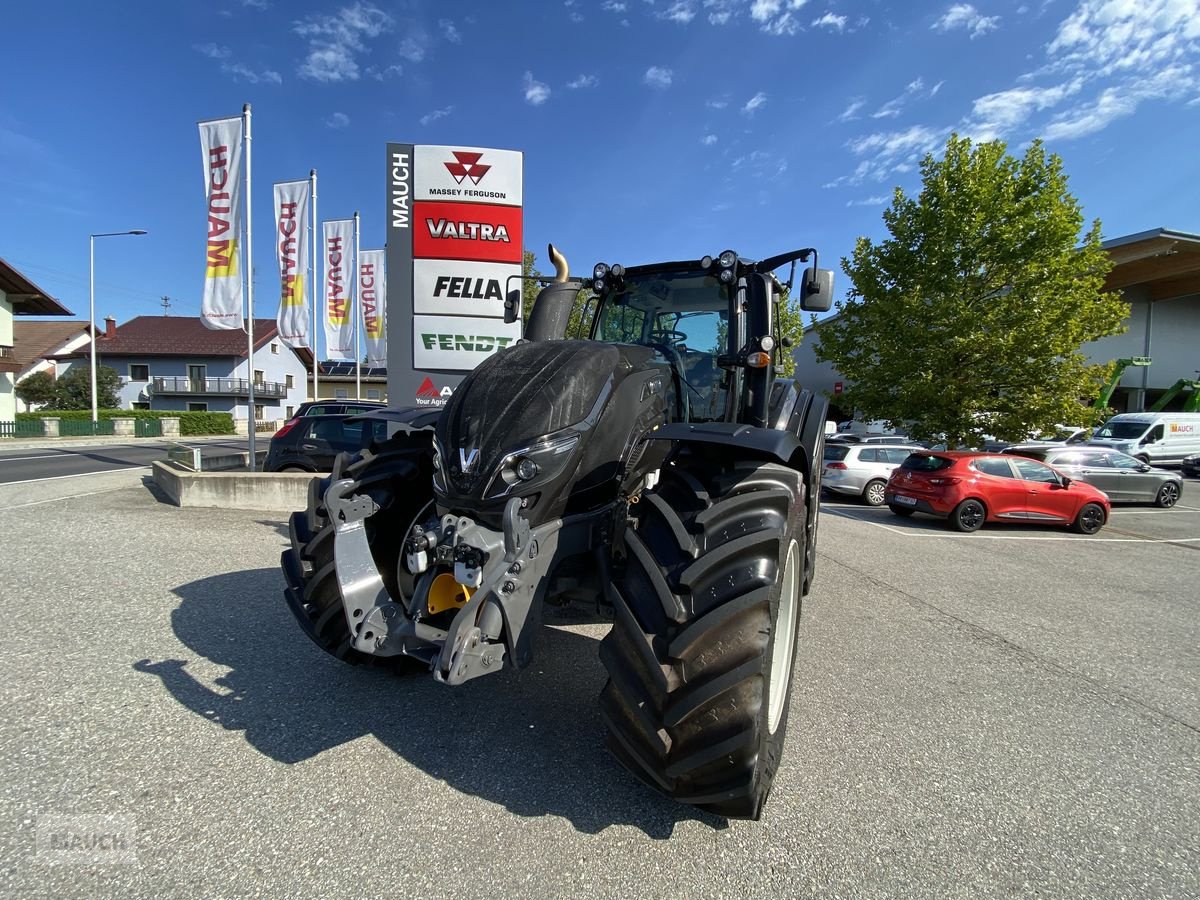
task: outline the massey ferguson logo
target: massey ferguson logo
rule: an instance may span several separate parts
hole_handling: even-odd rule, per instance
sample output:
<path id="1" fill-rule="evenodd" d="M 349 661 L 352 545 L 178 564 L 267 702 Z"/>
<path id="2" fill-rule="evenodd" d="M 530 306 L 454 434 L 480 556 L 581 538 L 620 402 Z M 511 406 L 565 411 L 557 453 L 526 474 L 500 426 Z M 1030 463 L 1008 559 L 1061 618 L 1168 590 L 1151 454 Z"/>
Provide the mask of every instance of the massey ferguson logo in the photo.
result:
<path id="1" fill-rule="evenodd" d="M 490 169 L 491 165 L 484 165 L 479 162 L 482 156 L 480 152 L 451 151 L 457 162 L 445 162 L 444 165 L 458 184 L 462 184 L 464 179 L 468 179 L 477 186 Z"/>
<path id="2" fill-rule="evenodd" d="M 414 398 L 417 406 L 433 406 L 440 407 L 445 405 L 453 392 L 453 388 L 446 386 L 438 388 L 430 377 L 426 377 L 417 390 Z"/>

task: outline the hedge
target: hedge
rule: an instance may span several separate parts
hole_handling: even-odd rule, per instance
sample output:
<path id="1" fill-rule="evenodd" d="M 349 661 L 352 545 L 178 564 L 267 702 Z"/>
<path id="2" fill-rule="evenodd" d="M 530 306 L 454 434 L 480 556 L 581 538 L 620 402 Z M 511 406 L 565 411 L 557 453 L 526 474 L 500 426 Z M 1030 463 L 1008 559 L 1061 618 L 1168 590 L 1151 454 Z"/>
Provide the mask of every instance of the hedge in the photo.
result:
<path id="1" fill-rule="evenodd" d="M 234 433 L 233 413 L 223 412 L 203 412 L 193 411 L 101 409 L 97 411 L 99 419 L 124 418 L 146 419 L 179 418 L 181 435 L 221 435 Z M 44 410 L 40 411 L 16 413 L 16 421 L 27 421 L 50 417 L 56 417 L 63 420 L 91 420 L 91 410 Z"/>

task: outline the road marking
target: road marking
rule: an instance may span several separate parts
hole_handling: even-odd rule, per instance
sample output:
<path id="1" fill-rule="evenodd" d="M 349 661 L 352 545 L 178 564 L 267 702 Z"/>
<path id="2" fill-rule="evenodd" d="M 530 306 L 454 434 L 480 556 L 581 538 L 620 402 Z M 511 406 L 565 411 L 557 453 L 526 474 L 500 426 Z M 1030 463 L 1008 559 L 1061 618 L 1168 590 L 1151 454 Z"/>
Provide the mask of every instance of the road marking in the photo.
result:
<path id="1" fill-rule="evenodd" d="M 42 459 L 50 459 L 67 458 L 61 453 L 56 453 L 37 456 L 17 457 L 0 457 L 0 462 L 15 461 L 22 461 Z"/>
<path id="2" fill-rule="evenodd" d="M 881 528 L 906 537 L 942 538 L 946 539 L 967 538 L 975 540 L 1061 541 L 1116 542 L 1170 544 L 1191 543 L 1200 543 L 1200 538 L 1111 538 L 1083 535 L 1074 536 L 1062 535 L 1013 535 L 939 532 L 922 530 L 916 531 L 900 528 L 878 522 L 834 508 L 826 510 L 831 514 Z"/>
<path id="3" fill-rule="evenodd" d="M 4 507 L 0 507 L 0 512 L 9 511 L 43 504 L 75 499 L 85 497 L 122 490 L 126 490 L 128 486 L 121 486 L 123 487 L 86 492 L 78 494 L 40 500 Z"/>
<path id="4" fill-rule="evenodd" d="M 55 476 L 18 481 L 4 482 L 0 482 L 0 488 L 12 485 L 17 485 L 63 479 L 98 475 L 142 469 L 148 469 L 152 468 L 151 466 L 130 464 L 132 465 L 92 472 L 78 473 L 70 475 Z"/>

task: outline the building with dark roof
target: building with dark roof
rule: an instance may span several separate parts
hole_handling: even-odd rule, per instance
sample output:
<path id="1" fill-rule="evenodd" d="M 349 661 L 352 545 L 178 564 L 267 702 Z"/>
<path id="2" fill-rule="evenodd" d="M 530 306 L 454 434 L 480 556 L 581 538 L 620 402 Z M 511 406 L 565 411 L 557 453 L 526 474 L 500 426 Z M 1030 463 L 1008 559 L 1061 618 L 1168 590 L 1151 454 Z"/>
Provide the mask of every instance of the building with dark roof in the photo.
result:
<path id="1" fill-rule="evenodd" d="M 14 346 L 13 324 L 14 316 L 72 316 L 71 312 L 4 260 L 0 258 L 0 421 L 12 421 L 15 416 L 15 400 L 14 389 L 16 377 L 22 368 Z"/>
<path id="2" fill-rule="evenodd" d="M 120 401 L 121 408 L 231 412 L 235 419 L 247 419 L 250 387 L 254 386 L 255 419 L 287 419 L 307 397 L 306 360 L 311 359 L 307 351 L 293 351 L 280 340 L 274 320 L 255 319 L 255 348 L 252 362 L 248 362 L 248 340 L 244 331 L 215 331 L 207 329 L 199 317 L 161 316 L 138 316 L 119 326 L 110 317 L 96 341 L 97 364 L 112 367 L 121 376 Z M 88 347 L 70 354 L 71 365 L 88 365 Z"/>
<path id="3" fill-rule="evenodd" d="M 15 380 L 17 384 L 34 373 L 43 372 L 57 378 L 60 357 L 68 357 L 79 350 L 87 348 L 89 339 L 89 323 L 79 320 L 47 321 L 31 321 L 13 320 L 13 356 L 18 368 L 15 374 Z M 16 401 L 17 411 L 27 411 L 26 406 L 18 397 Z"/>

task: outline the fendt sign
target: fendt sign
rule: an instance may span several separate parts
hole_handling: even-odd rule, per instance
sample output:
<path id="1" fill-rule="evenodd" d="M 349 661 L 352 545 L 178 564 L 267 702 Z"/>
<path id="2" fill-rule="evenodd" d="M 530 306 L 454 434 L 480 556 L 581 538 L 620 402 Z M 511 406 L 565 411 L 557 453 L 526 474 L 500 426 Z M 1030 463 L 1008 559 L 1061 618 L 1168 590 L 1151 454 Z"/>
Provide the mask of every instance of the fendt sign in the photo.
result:
<path id="1" fill-rule="evenodd" d="M 522 256 L 523 155 L 519 151 L 464 147 L 393 144 L 387 145 L 387 263 L 388 393 L 393 405 L 443 406 L 462 377 L 490 354 L 520 339 L 520 325 L 503 323 L 505 292 L 519 288 Z"/>

